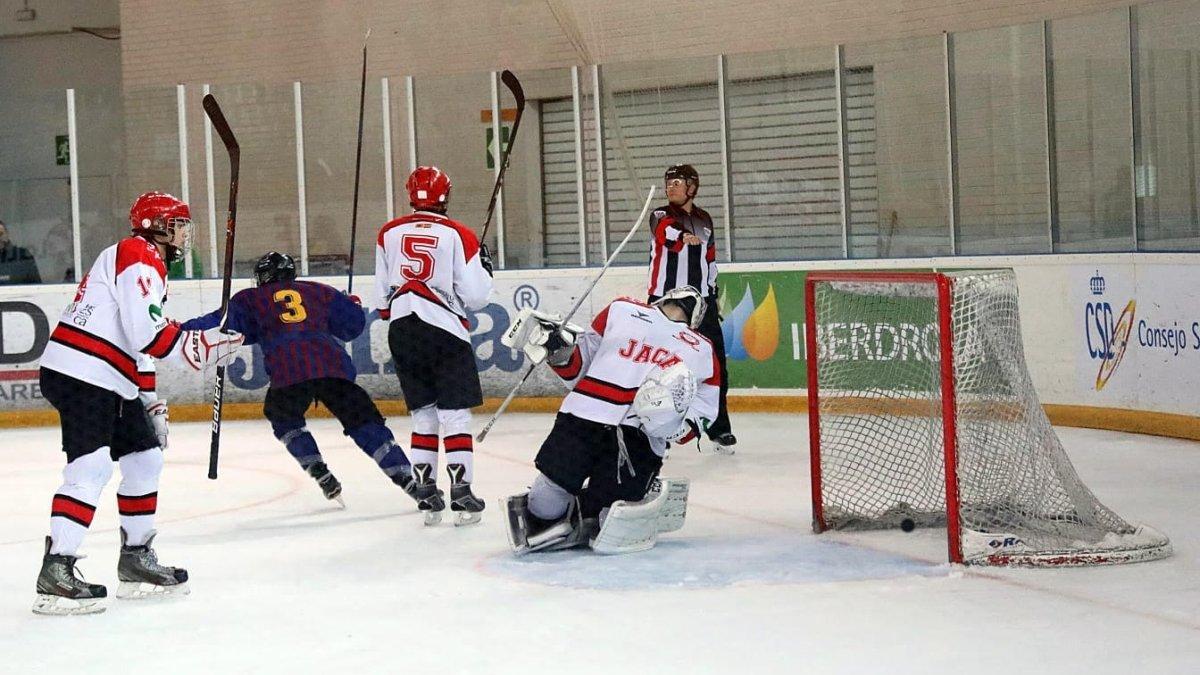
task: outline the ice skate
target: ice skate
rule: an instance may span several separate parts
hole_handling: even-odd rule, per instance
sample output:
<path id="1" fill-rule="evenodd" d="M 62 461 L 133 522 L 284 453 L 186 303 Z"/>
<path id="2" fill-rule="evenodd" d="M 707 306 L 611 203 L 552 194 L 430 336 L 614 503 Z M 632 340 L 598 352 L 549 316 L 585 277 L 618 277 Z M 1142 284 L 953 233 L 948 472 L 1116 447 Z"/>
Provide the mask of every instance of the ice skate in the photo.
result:
<path id="1" fill-rule="evenodd" d="M 451 480 L 451 509 L 455 514 L 455 525 L 459 526 L 475 524 L 481 521 L 481 513 L 485 508 L 486 504 L 472 492 L 470 483 L 462 480 L 466 469 L 460 464 L 452 464 L 447 467 Z"/>
<path id="2" fill-rule="evenodd" d="M 444 492 L 437 488 L 435 474 L 433 468 L 430 464 L 421 463 L 413 465 L 413 481 L 414 485 L 412 495 L 417 501 L 418 509 L 424 513 L 424 525 L 433 526 L 441 522 L 442 512 L 445 508 Z"/>
<path id="3" fill-rule="evenodd" d="M 104 612 L 106 608 L 101 602 L 107 595 L 107 587 L 97 584 L 91 584 L 78 577 L 75 565 L 82 556 L 54 555 L 49 552 L 51 547 L 51 537 L 45 537 L 45 552 L 36 585 L 37 595 L 32 611 L 37 614 L 50 615 L 64 615 L 87 614 Z"/>
<path id="4" fill-rule="evenodd" d="M 152 545 L 156 532 L 152 531 L 144 544 L 137 546 L 126 545 L 127 535 L 123 528 L 121 534 L 122 545 L 118 565 L 118 578 L 120 582 L 116 596 L 123 599 L 139 599 L 172 595 L 187 595 L 190 591 L 187 585 L 188 574 L 185 569 L 160 564 Z"/>
<path id="5" fill-rule="evenodd" d="M 341 495 L 342 491 L 342 487 L 340 483 L 323 462 L 316 462 L 306 469 L 307 473 L 314 478 L 326 498 L 337 502 L 341 508 L 345 508 L 345 503 Z"/>
<path id="6" fill-rule="evenodd" d="M 712 439 L 713 445 L 712 450 L 715 454 L 726 455 L 734 455 L 736 452 L 737 439 L 731 432 L 726 432 Z"/>

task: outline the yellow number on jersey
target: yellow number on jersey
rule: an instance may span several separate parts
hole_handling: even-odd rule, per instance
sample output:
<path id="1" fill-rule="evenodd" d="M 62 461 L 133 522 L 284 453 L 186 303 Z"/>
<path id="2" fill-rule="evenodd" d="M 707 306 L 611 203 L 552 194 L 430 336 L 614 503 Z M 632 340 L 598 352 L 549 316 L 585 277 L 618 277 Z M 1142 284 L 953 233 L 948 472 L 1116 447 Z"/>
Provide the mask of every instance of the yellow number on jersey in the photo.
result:
<path id="1" fill-rule="evenodd" d="M 304 322 L 307 318 L 307 313 L 302 303 L 302 297 L 297 291 L 289 289 L 286 289 L 275 292 L 273 299 L 276 303 L 283 303 L 285 310 L 279 317 L 282 322 L 290 324 Z"/>

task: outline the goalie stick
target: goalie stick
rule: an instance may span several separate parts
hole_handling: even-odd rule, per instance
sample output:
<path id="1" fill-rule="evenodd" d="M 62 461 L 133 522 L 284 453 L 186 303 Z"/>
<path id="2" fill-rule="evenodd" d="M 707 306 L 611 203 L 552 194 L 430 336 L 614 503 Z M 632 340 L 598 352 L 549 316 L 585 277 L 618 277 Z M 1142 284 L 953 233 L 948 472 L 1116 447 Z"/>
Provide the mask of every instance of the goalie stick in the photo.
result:
<path id="1" fill-rule="evenodd" d="M 210 94 L 206 94 L 203 99 L 203 108 L 226 148 L 230 163 L 230 176 L 229 199 L 225 236 L 225 250 L 221 302 L 222 320 L 221 325 L 223 330 L 231 292 L 231 285 L 234 257 L 234 249 L 240 157 L 240 147 L 216 99 Z M 214 391 L 212 424 L 208 473 L 208 478 L 213 480 L 217 479 L 217 466 L 219 451 L 225 369 L 225 365 L 218 365 Z"/>
<path id="2" fill-rule="evenodd" d="M 362 62 L 360 92 L 360 101 L 358 123 L 355 176 L 353 196 L 347 294 L 352 294 L 356 245 L 356 237 L 362 154 L 365 105 L 365 97 L 367 62 L 367 44 L 371 32 L 368 28 L 364 41 L 362 52 Z"/>
<path id="3" fill-rule="evenodd" d="M 634 225 L 623 239 L 612 252 L 602 268 L 578 299 L 560 323 L 566 324 L 579 309 L 624 247 L 640 227 L 648 212 L 655 193 L 656 188 L 652 185 L 649 190 L 645 203 Z M 508 407 L 518 391 L 529 378 L 539 363 L 532 363 L 521 380 L 517 382 L 487 423 L 476 437 L 477 441 L 482 442 L 498 419 Z"/>
<path id="4" fill-rule="evenodd" d="M 525 98 L 522 86 L 516 76 L 509 69 L 501 72 L 501 80 L 510 91 L 516 102 L 517 111 L 509 137 L 508 141 L 504 146 L 500 160 L 499 169 L 493 188 L 489 202 L 482 231 L 479 237 L 481 244 L 485 241 L 498 200 L 498 197 L 510 159 L 510 154 L 515 142 L 525 106 Z"/>

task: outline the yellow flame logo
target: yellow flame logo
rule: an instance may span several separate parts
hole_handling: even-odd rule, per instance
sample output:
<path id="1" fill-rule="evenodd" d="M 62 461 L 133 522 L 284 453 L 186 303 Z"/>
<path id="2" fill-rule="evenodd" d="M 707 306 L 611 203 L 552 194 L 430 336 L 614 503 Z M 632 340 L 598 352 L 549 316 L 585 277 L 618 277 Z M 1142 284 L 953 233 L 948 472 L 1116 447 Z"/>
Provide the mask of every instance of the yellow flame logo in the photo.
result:
<path id="1" fill-rule="evenodd" d="M 742 332 L 742 342 L 749 356 L 755 360 L 762 361 L 769 359 L 775 354 L 779 344 L 779 315 L 773 285 L 769 285 L 767 293 L 761 304 L 757 306 L 746 322 Z"/>

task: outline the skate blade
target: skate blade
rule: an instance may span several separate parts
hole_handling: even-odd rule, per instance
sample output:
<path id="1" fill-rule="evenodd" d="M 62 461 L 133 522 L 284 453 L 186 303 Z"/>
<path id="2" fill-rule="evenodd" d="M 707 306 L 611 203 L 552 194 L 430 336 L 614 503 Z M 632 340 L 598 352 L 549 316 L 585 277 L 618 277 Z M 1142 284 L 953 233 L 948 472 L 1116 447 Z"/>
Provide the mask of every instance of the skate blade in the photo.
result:
<path id="1" fill-rule="evenodd" d="M 126 581 L 120 581 L 116 593 L 117 598 L 127 600 L 138 600 L 163 598 L 186 595 L 190 594 L 190 589 L 186 582 L 168 586 L 162 586 L 146 582 Z"/>
<path id="2" fill-rule="evenodd" d="M 434 511 L 431 510 L 423 512 L 424 516 L 424 526 L 435 526 L 441 523 L 442 517 L 441 511 Z"/>
<path id="3" fill-rule="evenodd" d="M 457 511 L 459 512 L 455 512 L 455 517 L 454 526 L 467 526 L 479 523 L 481 520 L 481 513 L 479 512 Z"/>
<path id="4" fill-rule="evenodd" d="M 105 598 L 75 599 L 46 594 L 38 594 L 31 611 L 37 615 L 56 616 L 81 615 L 103 613 L 107 608 L 102 602 Z"/>
<path id="5" fill-rule="evenodd" d="M 714 444 L 711 448 L 711 452 L 716 455 L 731 456 L 736 454 L 736 446 L 726 446 L 718 444 Z"/>
<path id="6" fill-rule="evenodd" d="M 346 504 L 342 496 L 340 494 L 330 499 L 335 502 L 336 502 L 340 509 L 346 509 Z"/>

